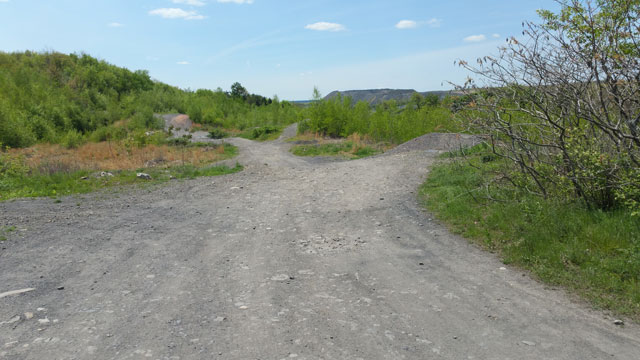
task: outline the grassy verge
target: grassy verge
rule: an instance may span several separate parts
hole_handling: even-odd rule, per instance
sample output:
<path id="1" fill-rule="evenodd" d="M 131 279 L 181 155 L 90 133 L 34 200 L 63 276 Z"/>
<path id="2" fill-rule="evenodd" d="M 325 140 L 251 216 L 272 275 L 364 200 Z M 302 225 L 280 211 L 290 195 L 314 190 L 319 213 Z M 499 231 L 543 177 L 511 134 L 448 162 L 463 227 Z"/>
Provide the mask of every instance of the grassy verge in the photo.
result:
<path id="1" fill-rule="evenodd" d="M 499 253 L 505 264 L 512 264 L 528 270 L 545 283 L 565 287 L 587 299 L 597 308 L 605 309 L 640 320 L 640 221 L 625 210 L 606 212 L 587 209 L 579 204 L 559 203 L 519 192 L 483 186 L 496 177 L 501 161 L 476 148 L 468 158 L 445 162 L 433 168 L 421 191 L 424 204 L 455 231 L 489 250 Z"/>
<path id="2" fill-rule="evenodd" d="M 339 143 L 321 144 L 313 145 L 295 145 L 291 150 L 294 155 L 301 156 L 336 156 L 351 159 L 357 159 L 372 156 L 381 153 L 381 151 L 369 146 L 359 146 L 350 141 L 347 141 Z"/>
<path id="3" fill-rule="evenodd" d="M 24 153 L 10 154 L 0 154 L 0 201 L 28 197 L 53 197 L 90 192 L 107 187 L 135 184 L 151 184 L 164 182 L 173 179 L 189 179 L 204 176 L 224 175 L 242 170 L 240 164 L 232 168 L 225 166 L 210 166 L 214 162 L 234 157 L 238 152 L 236 147 L 228 144 L 213 147 L 209 144 L 189 144 L 188 146 L 163 148 L 152 146 L 137 149 L 129 156 L 117 155 L 113 146 L 111 154 L 103 158 L 92 157 L 92 161 L 82 159 L 79 153 L 52 154 L 48 156 L 43 155 L 44 149 L 24 149 L 29 158 Z M 139 171 L 151 175 L 152 180 L 144 180 L 137 177 Z M 75 163 L 68 162 L 75 156 Z"/>
<path id="4" fill-rule="evenodd" d="M 246 130 L 236 135 L 239 137 L 251 140 L 260 141 L 270 141 L 277 140 L 280 136 L 283 130 L 283 127 L 273 126 L 265 126 L 261 127 L 258 127 Z"/>

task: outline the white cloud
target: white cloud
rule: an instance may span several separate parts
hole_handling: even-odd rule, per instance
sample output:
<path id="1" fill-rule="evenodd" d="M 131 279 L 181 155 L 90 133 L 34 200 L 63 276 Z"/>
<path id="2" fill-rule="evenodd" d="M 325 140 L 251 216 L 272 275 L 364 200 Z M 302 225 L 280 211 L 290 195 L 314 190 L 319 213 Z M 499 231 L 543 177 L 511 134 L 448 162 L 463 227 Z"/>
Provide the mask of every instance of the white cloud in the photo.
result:
<path id="1" fill-rule="evenodd" d="M 400 20 L 395 26 L 396 28 L 401 29 L 411 29 L 416 28 L 418 27 L 418 23 L 416 21 L 410 20 Z"/>
<path id="2" fill-rule="evenodd" d="M 162 8 L 149 11 L 149 14 L 155 16 L 159 16 L 163 18 L 170 19 L 200 20 L 204 19 L 206 17 L 199 14 L 195 11 L 188 11 L 178 8 Z"/>
<path id="3" fill-rule="evenodd" d="M 491 37 L 496 38 L 500 38 L 501 35 L 496 33 L 495 33 L 491 35 L 493 36 Z"/>
<path id="4" fill-rule="evenodd" d="M 5 3 L 9 2 L 9 0 L 0 0 L 0 3 Z"/>
<path id="5" fill-rule="evenodd" d="M 442 19 L 432 18 L 425 22 L 427 26 L 434 28 L 440 27 L 442 23 Z"/>
<path id="6" fill-rule="evenodd" d="M 481 34 L 477 35 L 471 35 L 462 39 L 466 42 L 481 42 L 486 40 L 486 36 L 484 34 Z"/>
<path id="7" fill-rule="evenodd" d="M 180 61 L 176 63 L 179 65 L 190 65 L 190 62 L 186 61 Z"/>
<path id="8" fill-rule="evenodd" d="M 337 32 L 346 30 L 345 26 L 341 24 L 325 22 L 317 22 L 317 23 L 306 25 L 305 28 L 310 30 L 321 31 L 326 31 Z"/>
<path id="9" fill-rule="evenodd" d="M 194 6 L 202 6 L 206 5 L 205 2 L 198 0 L 172 0 L 173 3 L 178 4 L 184 4 Z"/>
<path id="10" fill-rule="evenodd" d="M 109 27 L 117 28 L 120 27 L 124 27 L 124 24 L 116 22 L 112 22 L 106 25 Z M 0 0 L 1 3 L 2 0 Z"/>
<path id="11" fill-rule="evenodd" d="M 217 0 L 217 2 L 222 3 L 228 3 L 245 4 L 253 4 L 254 0 Z"/>
<path id="12" fill-rule="evenodd" d="M 426 21 L 422 21 L 418 22 L 413 20 L 401 20 L 394 26 L 398 29 L 414 29 L 425 25 L 429 27 L 434 28 L 440 27 L 442 20 L 436 18 L 432 18 Z"/>

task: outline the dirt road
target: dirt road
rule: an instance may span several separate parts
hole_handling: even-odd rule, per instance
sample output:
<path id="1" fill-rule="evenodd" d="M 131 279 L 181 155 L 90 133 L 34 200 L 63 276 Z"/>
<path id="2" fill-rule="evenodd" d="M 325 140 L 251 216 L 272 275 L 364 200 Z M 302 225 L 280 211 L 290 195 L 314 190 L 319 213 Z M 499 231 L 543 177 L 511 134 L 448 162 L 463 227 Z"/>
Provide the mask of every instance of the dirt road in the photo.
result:
<path id="1" fill-rule="evenodd" d="M 241 139 L 232 140 L 242 150 L 238 161 L 246 166 L 244 172 L 222 177 L 204 178 L 144 189 L 128 189 L 64 198 L 61 203 L 42 199 L 0 203 L 0 225 L 17 227 L 0 246 L 0 293 L 29 288 L 36 290 L 0 297 L 0 359 L 475 359 L 640 359 L 640 329 L 635 325 L 615 326 L 612 318 L 569 300 L 561 291 L 548 289 L 449 232 L 419 208 L 416 191 L 435 160 L 435 151 L 416 150 L 349 162 L 309 160 L 289 155 L 286 142 L 257 143 Z"/>

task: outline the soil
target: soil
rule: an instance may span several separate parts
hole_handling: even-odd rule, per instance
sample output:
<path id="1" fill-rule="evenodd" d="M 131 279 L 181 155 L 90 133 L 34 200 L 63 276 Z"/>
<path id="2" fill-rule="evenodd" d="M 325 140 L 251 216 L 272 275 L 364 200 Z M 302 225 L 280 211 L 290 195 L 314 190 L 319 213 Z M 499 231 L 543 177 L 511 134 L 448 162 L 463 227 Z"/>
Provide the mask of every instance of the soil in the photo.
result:
<path id="1" fill-rule="evenodd" d="M 113 189 L 92 194 L 62 198 L 60 203 L 48 198 L 0 202 L 0 227 L 16 227 L 0 245 L 0 293 L 18 291 L 0 298 L 0 359 L 505 359 L 637 359 L 640 352 L 640 329 L 636 324 L 614 325 L 614 318 L 568 297 L 564 292 L 542 285 L 450 232 L 420 207 L 416 192 L 436 158 L 447 139 L 437 138 L 412 143 L 384 155 L 353 161 L 331 161 L 293 157 L 285 139 L 296 134 L 293 126 L 277 141 L 262 143 L 237 138 L 226 140 L 241 148 L 237 161 L 246 167 L 243 172 L 220 177 L 202 178 L 154 186 Z M 206 133 L 194 133 L 194 139 L 206 140 Z"/>

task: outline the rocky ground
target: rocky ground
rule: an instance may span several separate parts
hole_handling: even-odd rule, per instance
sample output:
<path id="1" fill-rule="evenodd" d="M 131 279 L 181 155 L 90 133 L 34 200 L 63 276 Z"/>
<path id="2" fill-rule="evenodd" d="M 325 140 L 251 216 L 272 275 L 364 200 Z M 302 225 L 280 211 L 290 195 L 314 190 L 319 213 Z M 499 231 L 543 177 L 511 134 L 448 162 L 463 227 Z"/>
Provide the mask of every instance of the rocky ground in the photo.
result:
<path id="1" fill-rule="evenodd" d="M 0 227 L 16 227 L 0 245 L 0 359 L 469 359 L 638 359 L 640 352 L 640 329 L 636 324 L 614 325 L 614 319 L 566 296 L 562 291 L 547 288 L 449 232 L 420 208 L 416 192 L 439 153 L 426 140 L 385 155 L 349 162 L 326 161 L 293 157 L 283 139 L 296 132 L 289 128 L 279 141 L 262 143 L 241 139 L 228 140 L 241 149 L 237 160 L 246 167 L 242 173 L 141 188 L 126 188 L 64 198 L 60 204 L 51 199 L 32 199 L 0 203 Z"/>

